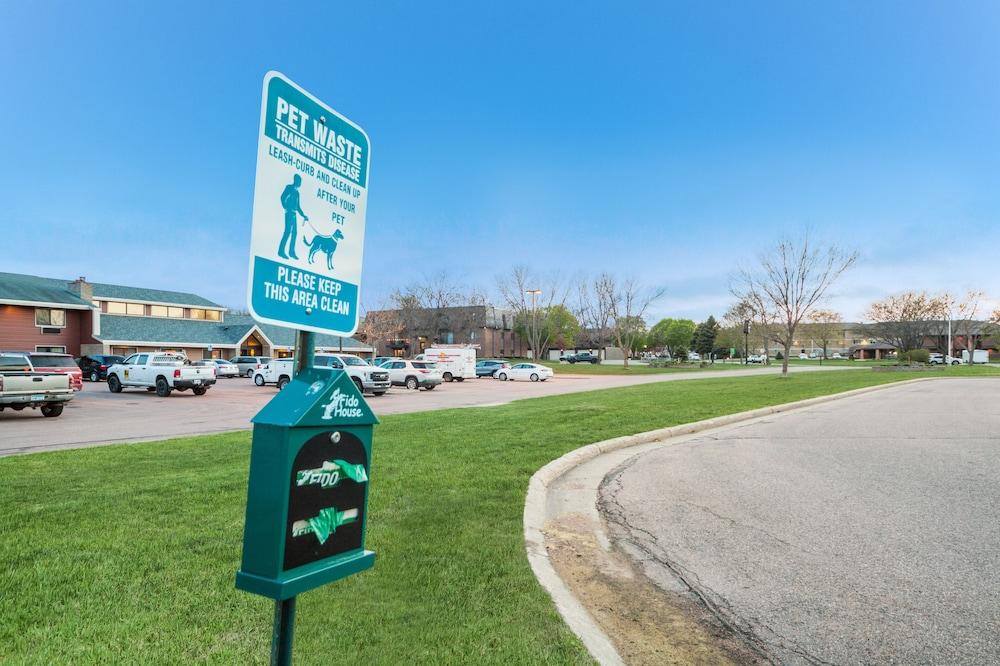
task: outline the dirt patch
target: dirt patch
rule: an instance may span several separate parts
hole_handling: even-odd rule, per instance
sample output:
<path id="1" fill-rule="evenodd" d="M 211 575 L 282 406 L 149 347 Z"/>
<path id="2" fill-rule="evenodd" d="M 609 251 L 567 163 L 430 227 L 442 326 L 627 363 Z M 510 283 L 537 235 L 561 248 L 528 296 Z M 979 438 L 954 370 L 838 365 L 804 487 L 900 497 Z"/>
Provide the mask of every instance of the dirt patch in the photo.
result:
<path id="1" fill-rule="evenodd" d="M 729 631 L 695 598 L 661 589 L 639 571 L 623 553 L 603 548 L 597 540 L 592 519 L 580 514 L 570 514 L 546 524 L 545 534 L 548 554 L 558 574 L 613 642 L 625 663 L 637 665 L 687 664 L 702 665 L 741 664 L 770 663 Z"/>

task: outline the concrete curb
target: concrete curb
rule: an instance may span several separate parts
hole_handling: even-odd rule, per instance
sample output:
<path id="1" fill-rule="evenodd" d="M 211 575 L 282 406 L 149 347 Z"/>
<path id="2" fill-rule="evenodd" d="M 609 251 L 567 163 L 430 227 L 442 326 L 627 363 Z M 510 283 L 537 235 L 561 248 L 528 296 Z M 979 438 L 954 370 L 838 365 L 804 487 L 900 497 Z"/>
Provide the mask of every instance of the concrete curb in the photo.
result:
<path id="1" fill-rule="evenodd" d="M 929 381 L 952 379 L 952 377 L 925 377 L 868 387 L 781 404 L 627 436 L 619 437 L 587 445 L 570 452 L 542 467 L 530 478 L 523 515 L 525 546 L 529 562 L 535 577 L 551 596 L 559 613 L 570 628 L 580 639 L 593 657 L 602 665 L 624 665 L 623 660 L 612 642 L 558 575 L 549 558 L 544 533 L 549 486 L 572 469 L 603 454 L 639 445 L 652 443 L 761 417 L 799 409 L 889 388 Z"/>

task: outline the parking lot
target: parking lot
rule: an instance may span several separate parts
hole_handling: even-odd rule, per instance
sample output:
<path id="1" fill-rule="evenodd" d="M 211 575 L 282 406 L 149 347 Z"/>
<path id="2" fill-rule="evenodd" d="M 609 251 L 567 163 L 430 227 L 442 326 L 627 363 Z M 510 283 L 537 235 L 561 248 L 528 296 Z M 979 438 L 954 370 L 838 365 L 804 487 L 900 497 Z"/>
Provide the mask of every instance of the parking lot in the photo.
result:
<path id="1" fill-rule="evenodd" d="M 59 418 L 43 418 L 38 410 L 0 411 L 0 455 L 89 446 L 113 442 L 155 440 L 180 436 L 247 429 L 251 419 L 276 392 L 274 386 L 256 387 L 249 378 L 219 379 L 205 396 L 196 396 L 189 392 L 176 392 L 166 399 L 141 389 L 126 389 L 122 394 L 112 394 L 103 382 L 94 384 L 87 382 Z M 501 382 L 490 378 L 443 384 L 432 391 L 412 391 L 397 386 L 381 397 L 367 396 L 370 406 L 380 415 L 451 408 L 503 404 L 513 400 L 663 381 L 736 376 L 776 372 L 780 369 L 759 369 L 632 376 L 610 375 L 592 376 L 559 374 L 545 382 Z M 817 367 L 795 368 L 797 372 L 837 369 Z"/>

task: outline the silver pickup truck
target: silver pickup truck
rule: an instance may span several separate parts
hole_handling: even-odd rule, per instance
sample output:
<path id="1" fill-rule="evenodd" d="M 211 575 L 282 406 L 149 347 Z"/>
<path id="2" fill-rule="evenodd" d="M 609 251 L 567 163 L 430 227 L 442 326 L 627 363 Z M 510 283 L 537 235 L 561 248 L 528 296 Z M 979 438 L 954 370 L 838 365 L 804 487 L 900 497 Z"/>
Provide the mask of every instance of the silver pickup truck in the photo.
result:
<path id="1" fill-rule="evenodd" d="M 40 408 L 44 417 L 57 417 L 62 413 L 65 403 L 72 399 L 74 395 L 69 374 L 34 372 L 24 355 L 0 355 L 0 411 L 8 408 L 19 411 L 29 407 L 33 409 Z"/>

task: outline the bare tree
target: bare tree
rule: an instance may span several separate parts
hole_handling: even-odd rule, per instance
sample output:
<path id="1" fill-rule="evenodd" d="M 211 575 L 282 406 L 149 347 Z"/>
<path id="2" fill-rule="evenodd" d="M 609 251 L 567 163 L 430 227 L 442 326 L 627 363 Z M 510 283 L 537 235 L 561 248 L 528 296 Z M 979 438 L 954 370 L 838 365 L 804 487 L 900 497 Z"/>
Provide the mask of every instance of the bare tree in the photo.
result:
<path id="1" fill-rule="evenodd" d="M 774 322 L 778 340 L 784 349 L 782 374 L 787 376 L 789 355 L 797 327 L 815 308 L 835 281 L 857 261 L 857 252 L 848 252 L 832 246 L 822 249 L 813 247 L 807 235 L 799 242 L 781 241 L 774 250 L 761 256 L 759 266 L 754 269 L 740 269 L 730 290 L 737 298 L 750 304 L 761 320 Z"/>
<path id="2" fill-rule="evenodd" d="M 540 360 L 544 351 L 548 349 L 554 327 L 550 325 L 548 318 L 554 311 L 555 306 L 565 306 L 569 290 L 557 274 L 547 275 L 537 273 L 522 264 L 514 267 L 509 274 L 498 276 L 497 281 L 498 291 L 509 309 L 513 311 L 515 322 L 523 327 L 535 360 Z"/>
<path id="3" fill-rule="evenodd" d="M 610 287 L 610 299 L 614 338 L 618 347 L 622 350 L 624 367 L 628 368 L 629 360 L 635 341 L 646 332 L 645 316 L 649 306 L 663 295 L 664 289 L 646 289 L 634 279 L 629 278 L 620 282 L 608 276 Z"/>
<path id="4" fill-rule="evenodd" d="M 453 277 L 444 270 L 434 274 L 424 276 L 419 280 L 396 290 L 390 295 L 390 299 L 398 312 L 401 328 L 409 332 L 418 331 L 429 331 L 435 334 L 442 330 L 466 330 L 483 323 L 476 321 L 476 313 L 468 306 L 485 305 L 486 299 L 482 292 L 474 287 L 462 285 L 460 279 Z"/>
<path id="5" fill-rule="evenodd" d="M 837 312 L 830 310 L 815 310 L 809 317 L 809 324 L 807 324 L 810 334 L 820 342 L 823 353 L 820 359 L 820 364 L 827 358 L 828 354 L 829 343 L 835 339 L 841 336 L 843 329 L 842 316 Z"/>
<path id="6" fill-rule="evenodd" d="M 591 331 L 597 347 L 599 356 L 606 359 L 606 347 L 611 335 L 613 318 L 612 301 L 614 295 L 615 281 L 609 273 L 603 273 L 590 280 L 581 281 L 578 287 L 578 299 L 576 314 L 583 327 Z"/>
<path id="7" fill-rule="evenodd" d="M 403 326 L 399 310 L 382 308 L 375 310 L 370 309 L 364 312 L 358 331 L 365 337 L 365 341 L 372 347 L 376 356 L 385 349 L 390 341 L 399 339 L 402 332 Z"/>
<path id="8" fill-rule="evenodd" d="M 977 320 L 986 295 L 983 291 L 975 290 L 970 290 L 960 299 L 952 298 L 950 294 L 943 295 L 949 302 L 949 317 L 954 319 L 953 331 L 956 337 L 961 339 L 964 349 L 968 352 L 970 365 L 977 345 L 977 336 L 983 332 L 983 327 L 981 322 Z"/>
<path id="9" fill-rule="evenodd" d="M 906 292 L 886 297 L 871 304 L 865 316 L 868 322 L 864 327 L 867 335 L 872 338 L 894 346 L 901 352 L 922 348 L 925 337 L 937 334 L 940 330 L 940 322 L 944 321 L 950 306 L 947 296 L 933 295 L 923 292 Z"/>

